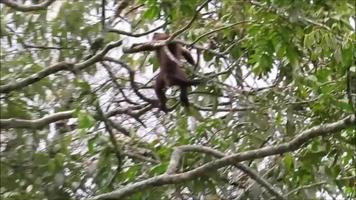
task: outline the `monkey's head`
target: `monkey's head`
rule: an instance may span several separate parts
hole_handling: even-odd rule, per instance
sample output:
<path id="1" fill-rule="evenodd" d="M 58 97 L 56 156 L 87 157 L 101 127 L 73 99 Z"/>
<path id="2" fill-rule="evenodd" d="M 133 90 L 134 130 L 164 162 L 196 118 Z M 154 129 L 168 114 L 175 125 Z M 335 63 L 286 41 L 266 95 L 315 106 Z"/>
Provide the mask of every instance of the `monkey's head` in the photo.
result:
<path id="1" fill-rule="evenodd" d="M 154 33 L 152 40 L 165 40 L 169 38 L 169 35 L 165 33 Z"/>

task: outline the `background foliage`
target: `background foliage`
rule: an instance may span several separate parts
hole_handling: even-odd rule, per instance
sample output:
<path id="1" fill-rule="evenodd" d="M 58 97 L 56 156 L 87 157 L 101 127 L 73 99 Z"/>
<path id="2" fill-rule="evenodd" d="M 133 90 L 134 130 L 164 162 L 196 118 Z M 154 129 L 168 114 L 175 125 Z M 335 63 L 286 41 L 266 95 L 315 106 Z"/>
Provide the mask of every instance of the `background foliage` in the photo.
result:
<path id="1" fill-rule="evenodd" d="M 101 24 L 103 17 L 101 10 L 102 1 L 70 0 L 55 1 L 43 9 L 25 12 L 8 5 L 9 0 L 3 0 L 1 6 L 1 86 L 26 79 L 60 62 L 83 63 L 88 56 L 99 52 L 110 42 L 123 40 L 123 43 L 86 67 L 58 71 L 24 87 L 1 93 L 1 119 L 36 119 L 62 112 L 70 112 L 68 116 L 37 126 L 21 128 L 18 123 L 8 128 L 2 123 L 1 136 L 1 196 L 5 199 L 81 199 L 112 191 L 124 185 L 164 173 L 167 168 L 173 147 L 189 144 L 206 146 L 226 153 L 241 152 L 290 141 L 300 132 L 317 125 L 336 121 L 355 112 L 352 102 L 352 92 L 356 83 L 355 50 L 355 0 L 262 0 L 258 1 L 226 0 L 212 0 L 205 4 L 200 0 L 147 0 L 125 1 L 106 0 L 105 11 L 105 29 Z M 355 199 L 355 128 L 351 127 L 329 137 L 316 138 L 295 152 L 248 161 L 243 163 L 255 170 L 289 199 Z M 138 94 L 150 99 L 156 98 L 152 89 L 158 65 L 152 52 L 125 53 L 124 48 L 128 48 L 134 43 L 149 42 L 153 34 L 147 31 L 173 33 L 187 25 L 193 19 L 193 24 L 176 37 L 188 45 L 199 65 L 194 67 L 186 64 L 186 71 L 190 78 L 209 77 L 207 82 L 191 89 L 189 97 L 194 109 L 186 110 L 179 104 L 177 87 L 168 90 L 170 113 L 165 115 Z M 229 165 L 217 171 L 207 172 L 205 176 L 187 182 L 154 188 L 133 194 L 126 199 L 271 199 L 272 195 L 242 172 Z M 182 159 L 180 171 L 189 171 L 215 158 L 201 153 L 189 153 Z M 18 5 L 30 5 L 44 2 L 39 0 L 22 0 Z M 202 9 L 194 19 L 198 8 L 202 5 Z"/>

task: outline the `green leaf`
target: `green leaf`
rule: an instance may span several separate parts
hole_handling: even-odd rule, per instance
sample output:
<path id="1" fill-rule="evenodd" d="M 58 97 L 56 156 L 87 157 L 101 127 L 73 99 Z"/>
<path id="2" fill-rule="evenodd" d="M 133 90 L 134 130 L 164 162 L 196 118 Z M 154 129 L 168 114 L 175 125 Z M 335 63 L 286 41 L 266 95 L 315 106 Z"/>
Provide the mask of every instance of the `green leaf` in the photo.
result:
<path id="1" fill-rule="evenodd" d="M 152 6 L 150 6 L 148 10 L 143 14 L 143 17 L 147 19 L 153 19 L 159 15 L 160 10 L 158 6 L 154 5 Z"/>
<path id="2" fill-rule="evenodd" d="M 298 59 L 298 53 L 296 49 L 294 49 L 296 48 L 290 45 L 287 45 L 287 48 L 286 53 L 287 57 L 289 60 L 291 64 L 295 65 L 297 63 Z"/>
<path id="3" fill-rule="evenodd" d="M 4 117 L 8 118 L 13 117 L 24 118 L 28 118 L 29 116 L 26 109 L 27 109 L 26 104 L 25 102 L 19 99 L 16 99 L 16 101 L 8 101 L 7 108 L 7 116 Z M 2 114 L 3 116 L 3 113 Z"/>
<path id="4" fill-rule="evenodd" d="M 150 172 L 152 175 L 156 175 L 165 173 L 166 170 L 168 166 L 168 163 L 164 162 L 166 163 L 162 163 L 155 166 L 151 168 Z"/>
<path id="5" fill-rule="evenodd" d="M 90 92 L 91 90 L 91 88 L 88 82 L 82 80 L 76 79 L 74 83 L 81 88 L 81 92 L 83 93 Z"/>
<path id="6" fill-rule="evenodd" d="M 139 165 L 135 165 L 137 166 L 133 166 L 128 169 L 125 174 L 126 178 L 127 181 L 131 181 L 135 179 L 137 174 L 138 174 L 141 168 Z"/>
<path id="7" fill-rule="evenodd" d="M 341 63 L 342 61 L 341 49 L 339 48 L 337 48 L 334 53 L 334 57 L 337 63 Z"/>
<path id="8" fill-rule="evenodd" d="M 92 127 L 95 123 L 96 122 L 95 120 L 89 113 L 85 112 L 81 112 L 78 114 L 79 128 L 84 129 L 84 128 L 88 128 Z"/>
<path id="9" fill-rule="evenodd" d="M 48 171 L 53 173 L 56 172 L 56 160 L 53 158 L 49 160 L 48 163 Z"/>
<path id="10" fill-rule="evenodd" d="M 349 48 L 343 48 L 342 51 L 342 61 L 344 65 L 345 66 L 349 66 L 354 64 L 354 51 L 352 47 L 347 47 Z"/>
<path id="11" fill-rule="evenodd" d="M 97 139 L 97 137 L 96 137 L 89 139 L 87 144 L 89 153 L 95 153 L 95 146 Z"/>
<path id="12" fill-rule="evenodd" d="M 241 48 L 237 46 L 233 47 L 230 51 L 230 53 L 234 59 L 238 59 L 241 55 L 242 51 L 241 53 Z"/>
<path id="13" fill-rule="evenodd" d="M 283 158 L 283 161 L 284 165 L 289 172 L 292 172 L 294 169 L 294 158 L 292 154 L 288 153 L 289 154 L 285 154 Z"/>
<path id="14" fill-rule="evenodd" d="M 341 109 L 342 110 L 352 113 L 353 109 L 352 110 L 352 105 L 351 105 L 345 100 L 339 100 L 338 102 L 337 100 L 335 106 Z"/>
<path id="15" fill-rule="evenodd" d="M 203 56 L 204 60 L 207 61 L 211 61 L 214 57 L 215 56 L 211 53 L 206 51 L 204 51 Z"/>
<path id="16" fill-rule="evenodd" d="M 275 48 L 276 54 L 278 58 L 283 58 L 284 54 L 285 56 L 285 51 L 286 51 L 284 43 L 280 42 L 278 42 L 275 46 Z"/>
<path id="17" fill-rule="evenodd" d="M 60 167 L 61 168 L 64 164 L 65 159 L 66 155 L 61 153 L 57 153 L 55 156 L 55 160 L 56 166 Z"/>
<path id="18" fill-rule="evenodd" d="M 314 43 L 314 41 L 315 41 L 313 32 L 310 32 L 312 33 L 307 34 L 304 36 L 304 40 L 303 44 L 305 48 L 311 48 Z"/>

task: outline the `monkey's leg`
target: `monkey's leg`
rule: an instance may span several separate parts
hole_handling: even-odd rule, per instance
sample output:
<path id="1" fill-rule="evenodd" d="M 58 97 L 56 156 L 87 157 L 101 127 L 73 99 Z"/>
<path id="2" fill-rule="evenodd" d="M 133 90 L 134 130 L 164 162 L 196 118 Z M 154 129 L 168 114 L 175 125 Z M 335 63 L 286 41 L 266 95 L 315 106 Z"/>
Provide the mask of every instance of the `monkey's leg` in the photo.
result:
<path id="1" fill-rule="evenodd" d="M 188 93 L 187 88 L 186 86 L 180 86 L 181 91 L 180 94 L 180 99 L 183 106 L 188 107 L 189 107 Z"/>
<path id="2" fill-rule="evenodd" d="M 167 99 L 165 95 L 165 83 L 163 77 L 160 75 L 159 75 L 156 80 L 155 86 L 154 89 L 159 102 L 159 106 L 162 111 L 167 112 L 167 108 L 166 105 Z"/>

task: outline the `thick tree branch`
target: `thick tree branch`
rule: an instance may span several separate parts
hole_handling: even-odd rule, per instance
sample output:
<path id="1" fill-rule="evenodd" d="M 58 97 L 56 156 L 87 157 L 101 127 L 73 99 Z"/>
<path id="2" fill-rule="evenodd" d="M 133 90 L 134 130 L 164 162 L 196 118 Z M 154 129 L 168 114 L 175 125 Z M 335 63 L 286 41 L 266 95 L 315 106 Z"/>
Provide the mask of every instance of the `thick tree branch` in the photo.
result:
<path id="1" fill-rule="evenodd" d="M 175 184 L 194 179 L 198 177 L 205 176 L 207 171 L 213 171 L 228 165 L 232 165 L 238 162 L 255 159 L 262 158 L 273 155 L 281 154 L 299 149 L 303 145 L 310 141 L 312 139 L 319 136 L 326 136 L 331 133 L 340 131 L 356 124 L 355 116 L 349 116 L 333 123 L 329 123 L 316 126 L 302 132 L 291 141 L 275 146 L 271 146 L 234 154 L 226 156 L 217 160 L 212 161 L 194 169 L 186 172 L 175 174 L 164 174 L 131 184 L 125 186 L 112 192 L 106 193 L 93 197 L 92 200 L 113 199 L 119 199 L 148 188 L 170 184 Z"/>
<path id="2" fill-rule="evenodd" d="M 43 127 L 51 123 L 61 120 L 72 118 L 74 113 L 74 109 L 69 111 L 59 112 L 48 116 L 33 120 L 19 119 L 11 118 L 13 119 L 1 119 L 0 122 L 0 127 L 1 129 L 12 128 L 29 128 L 38 129 Z"/>
<path id="3" fill-rule="evenodd" d="M 138 153 L 130 151 L 125 151 L 121 153 L 124 155 L 130 157 L 130 158 L 139 160 L 145 162 L 150 162 L 154 164 L 160 164 L 160 161 L 143 155 L 141 155 Z"/>
<path id="4" fill-rule="evenodd" d="M 209 147 L 197 145 L 184 145 L 176 148 L 175 149 L 172 153 L 170 162 L 166 172 L 168 174 L 172 174 L 177 172 L 179 167 L 180 167 L 180 161 L 185 153 L 189 151 L 198 152 L 209 154 L 210 154 L 215 157 L 220 158 L 227 156 L 221 152 L 216 150 Z M 273 195 L 279 199 L 285 199 L 268 181 L 262 178 L 257 172 L 250 168 L 240 163 L 235 163 L 234 166 L 235 166 L 246 174 L 251 178 L 264 187 Z"/>
<path id="5" fill-rule="evenodd" d="M 122 44 L 122 40 L 121 40 L 114 42 L 110 43 L 104 47 L 104 49 L 89 59 L 83 62 L 75 64 L 66 62 L 62 62 L 55 64 L 36 73 L 26 78 L 3 85 L 0 86 L 0 93 L 6 93 L 10 92 L 14 90 L 20 89 L 34 83 L 39 81 L 44 78 L 50 75 L 60 71 L 69 71 L 76 72 L 81 70 L 99 61 L 104 57 L 107 52 L 113 48 L 120 46 Z"/>
<path id="6" fill-rule="evenodd" d="M 23 47 L 26 48 L 42 49 L 43 50 L 57 50 L 70 49 L 74 49 L 72 48 L 66 47 L 62 47 L 48 46 L 38 45 L 34 45 L 23 43 Z"/>
<path id="7" fill-rule="evenodd" d="M 108 28 L 108 32 L 111 32 L 127 36 L 134 37 L 139 37 L 147 35 L 156 31 L 162 28 L 167 24 L 165 23 L 155 28 L 145 32 L 141 33 L 133 33 L 129 32 L 116 29 L 112 28 Z"/>
<path id="8" fill-rule="evenodd" d="M 20 81 L 11 82 L 5 85 L 1 85 L 0 88 L 0 93 L 8 93 L 8 92 L 22 88 L 34 83 L 46 77 L 59 71 L 69 71 L 73 70 L 74 65 L 71 63 L 64 62 L 60 62 L 42 70 L 26 78 L 19 80 Z"/>
<path id="9" fill-rule="evenodd" d="M 4 119 L 0 119 L 0 129 L 15 128 L 22 128 L 39 129 L 43 128 L 51 123 L 61 120 L 68 119 L 75 117 L 75 110 L 70 110 L 68 111 L 60 112 L 52 114 L 48 116 L 37 119 L 29 120 L 31 119 L 20 119 L 16 118 Z M 142 123 L 138 118 L 147 111 L 147 109 L 153 108 L 149 106 L 136 106 L 134 107 L 129 107 L 125 109 L 116 109 L 109 112 L 105 114 L 106 119 L 119 114 L 125 114 L 132 117 L 138 121 L 138 122 Z M 124 134 L 129 135 L 128 131 L 116 124 L 112 122 L 113 127 Z M 92 116 L 98 120 L 102 119 L 97 115 Z M 136 113 L 132 111 L 137 110 Z"/>
<path id="10" fill-rule="evenodd" d="M 278 199 L 282 200 L 286 200 L 286 198 L 279 192 L 266 180 L 259 174 L 254 170 L 251 168 L 246 166 L 239 163 L 236 163 L 235 166 L 246 174 L 252 179 L 262 186 L 267 189 L 268 192 L 273 195 Z"/>
<path id="11" fill-rule="evenodd" d="M 2 3 L 7 6 L 10 7 L 15 10 L 25 12 L 36 11 L 40 10 L 44 10 L 56 0 L 48 0 L 38 4 L 30 5 L 23 5 L 16 2 L 12 0 L 1 0 L 0 3 Z"/>
<path id="12" fill-rule="evenodd" d="M 122 42 L 122 40 L 118 40 L 118 41 L 111 42 L 108 44 L 100 51 L 95 55 L 93 56 L 89 59 L 80 63 L 76 64 L 75 64 L 74 68 L 76 68 L 73 70 L 81 70 L 97 62 L 102 60 L 102 59 L 110 50 L 119 46 L 121 46 Z"/>
<path id="13" fill-rule="evenodd" d="M 123 52 L 128 54 L 140 52 L 145 51 L 153 51 L 160 47 L 161 47 L 169 43 L 177 43 L 181 44 L 185 46 L 190 46 L 193 48 L 211 53 L 219 57 L 226 58 L 226 52 L 221 53 L 205 47 L 197 45 L 191 45 L 191 43 L 188 43 L 182 40 L 176 39 L 169 42 L 159 41 L 149 42 L 133 44 L 131 47 L 127 48 L 128 47 L 123 48 Z"/>
<path id="14" fill-rule="evenodd" d="M 129 48 L 123 48 L 123 52 L 127 54 L 140 52 L 145 51 L 153 51 L 160 47 L 167 45 L 167 42 L 164 40 L 160 41 L 157 41 L 141 43 L 134 44 Z M 173 42 L 175 41 L 170 41 Z"/>

